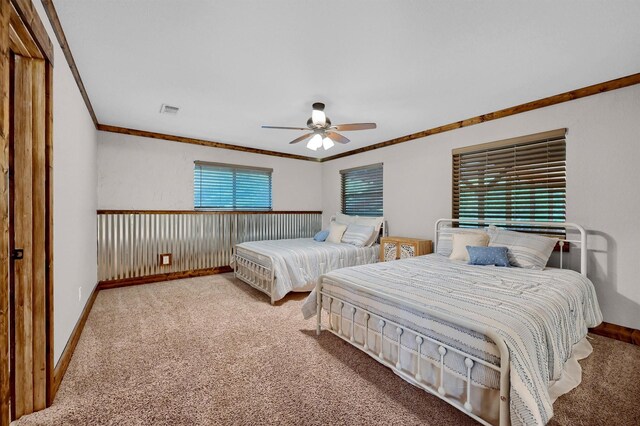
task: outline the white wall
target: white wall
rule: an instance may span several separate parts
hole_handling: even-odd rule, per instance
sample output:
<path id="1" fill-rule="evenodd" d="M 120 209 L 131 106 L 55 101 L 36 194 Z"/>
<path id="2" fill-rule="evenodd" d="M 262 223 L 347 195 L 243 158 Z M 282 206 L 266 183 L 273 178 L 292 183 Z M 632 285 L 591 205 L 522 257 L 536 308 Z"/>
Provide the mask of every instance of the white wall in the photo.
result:
<path id="1" fill-rule="evenodd" d="M 99 209 L 190 210 L 194 209 L 193 190 L 193 163 L 197 160 L 273 168 L 272 185 L 273 210 L 322 210 L 322 177 L 321 164 L 307 161 L 296 160 L 182 143 L 104 132 L 100 131 L 98 135 L 98 203 Z"/>
<path id="2" fill-rule="evenodd" d="M 640 244 L 640 229 L 634 223 L 640 211 L 640 104 L 640 85 L 589 97 L 393 146 L 323 163 L 323 208 L 325 221 L 340 208 L 340 191 L 339 170 L 379 162 L 384 162 L 384 213 L 392 235 L 433 238 L 433 223 L 439 218 L 451 216 L 451 150 L 455 148 L 567 127 L 567 221 L 582 224 L 589 232 L 589 276 L 595 284 L 605 321 L 640 329 L 640 263 L 637 258 Z"/>
<path id="3" fill-rule="evenodd" d="M 95 128 L 41 3 L 36 1 L 34 5 L 54 45 L 54 65 L 53 88 L 54 110 L 54 151 L 53 155 L 54 181 L 54 358 L 57 362 L 96 283 L 97 278 L 96 229 L 96 164 L 97 132 Z M 79 299 L 79 288 L 83 289 Z"/>

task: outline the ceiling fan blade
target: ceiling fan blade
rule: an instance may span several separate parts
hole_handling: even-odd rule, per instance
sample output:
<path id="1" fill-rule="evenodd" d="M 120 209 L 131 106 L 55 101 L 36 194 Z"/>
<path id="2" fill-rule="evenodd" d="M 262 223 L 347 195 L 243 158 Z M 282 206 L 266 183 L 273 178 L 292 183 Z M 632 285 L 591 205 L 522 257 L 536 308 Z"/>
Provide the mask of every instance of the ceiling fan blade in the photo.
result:
<path id="1" fill-rule="evenodd" d="M 376 123 L 353 123 L 349 124 L 340 124 L 332 126 L 331 128 L 340 131 L 349 131 L 362 130 L 373 129 L 377 128 Z"/>
<path id="2" fill-rule="evenodd" d="M 351 141 L 347 138 L 337 133 L 333 132 L 327 132 L 326 135 L 328 137 L 332 140 L 339 143 L 345 144 Z"/>
<path id="3" fill-rule="evenodd" d="M 309 133 L 311 134 L 306 134 L 297 138 L 290 142 L 290 144 L 293 144 L 301 142 L 308 138 L 309 138 L 315 134 L 313 133 Z"/>
<path id="4" fill-rule="evenodd" d="M 308 128 L 296 127 L 276 126 L 263 125 L 260 127 L 267 129 L 280 129 L 297 130 L 301 130 L 305 131 L 310 129 Z"/>

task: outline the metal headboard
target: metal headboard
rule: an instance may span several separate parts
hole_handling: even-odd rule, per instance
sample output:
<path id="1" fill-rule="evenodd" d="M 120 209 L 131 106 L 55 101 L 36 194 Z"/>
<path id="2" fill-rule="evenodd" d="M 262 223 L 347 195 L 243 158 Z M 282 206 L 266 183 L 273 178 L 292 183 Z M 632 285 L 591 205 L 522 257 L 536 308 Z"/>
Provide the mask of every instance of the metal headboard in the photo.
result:
<path id="1" fill-rule="evenodd" d="M 586 242 L 587 236 L 586 230 L 581 226 L 575 223 L 557 222 L 531 222 L 502 220 L 496 221 L 472 219 L 462 219 L 463 224 L 474 224 L 487 226 L 492 225 L 498 227 L 502 227 L 512 225 L 522 225 L 534 228 L 563 228 L 566 230 L 574 230 L 579 232 L 580 236 L 579 240 L 558 238 L 560 247 L 559 256 L 560 268 L 563 268 L 563 248 L 565 244 L 572 245 L 570 244 L 579 245 L 580 251 L 580 273 L 587 277 L 587 246 Z M 435 225 L 434 242 L 434 252 L 437 252 L 439 235 L 442 231 L 442 225 L 447 224 L 460 223 L 461 219 L 453 219 L 443 218 L 437 220 Z"/>

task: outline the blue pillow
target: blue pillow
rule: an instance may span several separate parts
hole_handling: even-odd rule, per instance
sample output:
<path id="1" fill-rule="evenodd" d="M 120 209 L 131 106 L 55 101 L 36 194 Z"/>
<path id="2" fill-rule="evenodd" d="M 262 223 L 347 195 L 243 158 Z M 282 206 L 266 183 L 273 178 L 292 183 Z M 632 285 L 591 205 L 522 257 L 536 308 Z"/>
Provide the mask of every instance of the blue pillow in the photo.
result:
<path id="1" fill-rule="evenodd" d="M 320 242 L 324 242 L 327 238 L 329 234 L 329 230 L 321 230 L 314 236 L 314 240 Z"/>
<path id="2" fill-rule="evenodd" d="M 466 246 L 469 256 L 469 265 L 490 265 L 506 267 L 510 266 L 508 255 L 508 248 L 500 246 L 483 247 L 477 246 Z"/>

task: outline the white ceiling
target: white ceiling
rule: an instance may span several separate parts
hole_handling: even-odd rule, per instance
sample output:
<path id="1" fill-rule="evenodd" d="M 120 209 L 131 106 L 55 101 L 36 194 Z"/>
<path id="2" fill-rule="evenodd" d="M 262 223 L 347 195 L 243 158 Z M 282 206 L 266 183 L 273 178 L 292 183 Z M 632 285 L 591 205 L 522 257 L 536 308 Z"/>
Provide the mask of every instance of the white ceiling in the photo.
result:
<path id="1" fill-rule="evenodd" d="M 640 72 L 640 0 L 597 1 L 431 0 L 380 1 L 310 0 L 220 0 L 216 1 L 174 0 L 55 0 L 55 6 L 99 123 L 305 155 L 323 157 L 600 82 Z M 326 112 L 334 124 L 376 121 L 379 129 L 344 133 L 353 142 L 327 151 L 310 152 L 303 144 L 287 144 L 303 132 L 260 129 L 260 124 L 304 126 L 314 101 L 326 102 Z M 177 117 L 158 114 L 162 103 L 181 107 Z"/>

